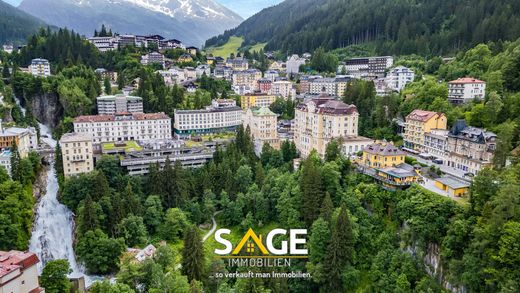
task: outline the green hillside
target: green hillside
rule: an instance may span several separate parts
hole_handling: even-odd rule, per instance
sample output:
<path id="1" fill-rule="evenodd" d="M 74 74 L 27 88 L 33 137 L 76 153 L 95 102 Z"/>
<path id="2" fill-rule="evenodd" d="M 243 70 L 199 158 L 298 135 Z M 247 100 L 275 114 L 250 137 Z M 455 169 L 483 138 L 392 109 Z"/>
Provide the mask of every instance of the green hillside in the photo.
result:
<path id="1" fill-rule="evenodd" d="M 520 37 L 520 0 L 469 0 L 465 1 L 419 0 L 326 0 L 322 1 L 306 0 L 287 0 L 276 6 L 268 8 L 245 21 L 239 26 L 207 41 L 206 47 L 224 45 L 231 36 L 244 36 L 244 46 L 267 42 L 266 49 L 301 53 L 313 50 L 320 46 L 330 49 L 345 47 L 354 44 L 375 43 L 377 53 L 385 54 L 406 54 L 417 53 L 422 55 L 451 53 L 488 41 L 511 40 Z"/>
<path id="2" fill-rule="evenodd" d="M 18 44 L 24 42 L 28 36 L 36 32 L 41 27 L 46 25 L 44 22 L 0 0 L 0 44 L 11 43 Z"/>

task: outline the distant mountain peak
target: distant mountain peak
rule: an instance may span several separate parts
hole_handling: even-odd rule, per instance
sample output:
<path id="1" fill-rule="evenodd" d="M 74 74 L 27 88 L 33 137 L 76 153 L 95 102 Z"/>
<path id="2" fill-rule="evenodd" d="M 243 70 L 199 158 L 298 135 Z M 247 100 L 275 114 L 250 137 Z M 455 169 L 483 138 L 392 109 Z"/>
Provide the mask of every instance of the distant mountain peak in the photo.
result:
<path id="1" fill-rule="evenodd" d="M 57 26 L 71 28 L 82 34 L 90 35 L 103 24 L 111 28 L 114 32 L 142 34 L 152 33 L 180 39 L 186 43 L 193 45 L 201 45 L 206 38 L 237 26 L 243 20 L 239 15 L 213 0 L 23 0 L 20 5 L 21 9 L 48 22 Z"/>

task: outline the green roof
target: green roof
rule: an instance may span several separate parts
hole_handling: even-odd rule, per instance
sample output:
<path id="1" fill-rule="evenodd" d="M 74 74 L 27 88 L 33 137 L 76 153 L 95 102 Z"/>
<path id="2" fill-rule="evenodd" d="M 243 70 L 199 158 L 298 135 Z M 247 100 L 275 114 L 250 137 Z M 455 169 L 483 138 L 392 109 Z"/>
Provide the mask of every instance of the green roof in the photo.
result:
<path id="1" fill-rule="evenodd" d="M 262 107 L 260 108 L 252 108 L 253 115 L 258 116 L 275 116 L 277 115 L 268 108 L 266 107 Z"/>

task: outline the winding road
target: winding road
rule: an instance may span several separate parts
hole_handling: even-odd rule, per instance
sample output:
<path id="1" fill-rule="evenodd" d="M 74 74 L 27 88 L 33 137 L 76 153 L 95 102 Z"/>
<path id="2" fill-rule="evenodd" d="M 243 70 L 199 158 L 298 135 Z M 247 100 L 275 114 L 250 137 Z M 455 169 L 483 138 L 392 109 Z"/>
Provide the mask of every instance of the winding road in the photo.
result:
<path id="1" fill-rule="evenodd" d="M 210 230 L 210 231 L 203 236 L 202 242 L 204 242 L 215 232 L 217 227 L 217 223 L 214 217 L 223 211 L 216 211 L 213 215 L 211 219 L 212 221 L 212 226 Z M 179 264 L 175 266 L 176 271 L 177 270 L 181 268 L 181 264 Z"/>

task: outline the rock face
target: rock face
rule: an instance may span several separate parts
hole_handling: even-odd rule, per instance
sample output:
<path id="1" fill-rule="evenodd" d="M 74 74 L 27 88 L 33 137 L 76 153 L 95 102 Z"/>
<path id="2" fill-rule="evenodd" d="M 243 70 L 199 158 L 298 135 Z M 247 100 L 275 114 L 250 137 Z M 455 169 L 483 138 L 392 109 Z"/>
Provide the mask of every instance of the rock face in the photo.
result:
<path id="1" fill-rule="evenodd" d="M 43 124 L 50 126 L 52 128 L 56 127 L 59 123 L 60 119 L 63 115 L 63 109 L 59 101 L 58 96 L 54 93 L 47 93 L 42 95 L 37 95 L 31 98 L 30 103 L 31 109 L 33 114 L 36 118 L 39 121 Z"/>
<path id="2" fill-rule="evenodd" d="M 412 246 L 406 246 L 405 251 L 409 253 L 415 257 L 422 260 L 426 271 L 429 275 L 437 280 L 442 287 L 454 293 L 466 293 L 467 291 L 464 286 L 455 286 L 448 281 L 446 274 L 442 265 L 440 251 L 440 245 L 433 243 L 429 243 L 426 252 L 424 252 L 415 244 Z"/>
<path id="3" fill-rule="evenodd" d="M 75 30 L 83 35 L 90 36 L 104 24 L 114 32 L 125 34 L 159 34 L 167 38 L 176 38 L 189 45 L 201 46 L 206 39 L 214 35 L 219 34 L 238 25 L 243 20 L 240 16 L 213 0 L 67 0 L 25 0 L 20 4 L 19 9 L 40 18 L 50 24 Z"/>

